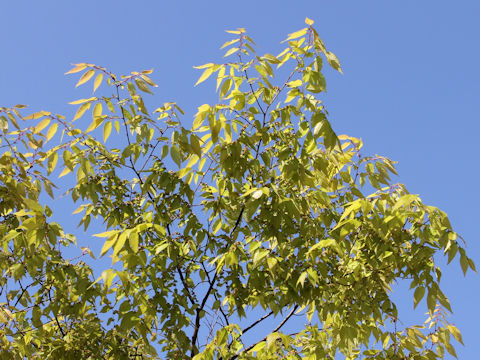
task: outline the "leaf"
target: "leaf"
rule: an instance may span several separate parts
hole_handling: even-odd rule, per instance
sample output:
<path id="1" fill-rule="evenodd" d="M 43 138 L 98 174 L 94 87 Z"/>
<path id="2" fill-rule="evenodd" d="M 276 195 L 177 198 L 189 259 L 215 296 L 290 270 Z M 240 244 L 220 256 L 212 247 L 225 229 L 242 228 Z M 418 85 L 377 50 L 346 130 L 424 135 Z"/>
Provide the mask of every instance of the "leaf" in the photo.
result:
<path id="1" fill-rule="evenodd" d="M 170 153 L 173 160 L 179 167 L 181 166 L 182 158 L 179 149 L 174 145 L 172 145 L 170 149 Z"/>
<path id="2" fill-rule="evenodd" d="M 331 66 L 333 68 L 343 74 L 340 63 L 336 55 L 331 52 L 327 51 L 325 54 L 327 60 Z"/>
<path id="3" fill-rule="evenodd" d="M 95 79 L 94 82 L 93 92 L 95 92 L 97 90 L 101 83 L 103 79 L 103 73 L 99 73 Z"/>
<path id="4" fill-rule="evenodd" d="M 49 175 L 55 168 L 58 160 L 58 152 L 54 151 L 48 158 L 47 170 Z"/>
<path id="5" fill-rule="evenodd" d="M 130 231 L 129 230 L 125 230 L 119 235 L 113 249 L 112 257 L 116 257 L 117 255 L 123 248 L 127 239 L 129 236 Z"/>
<path id="6" fill-rule="evenodd" d="M 194 134 L 192 133 L 190 136 L 190 141 L 192 149 L 197 156 L 200 157 L 201 157 L 202 151 L 201 153 L 201 148 L 200 143 L 198 137 Z"/>
<path id="7" fill-rule="evenodd" d="M 289 35 L 286 40 L 285 40 L 281 43 L 285 42 L 289 40 L 295 39 L 305 35 L 307 32 L 308 28 L 304 28 L 300 30 L 290 34 Z"/>
<path id="8" fill-rule="evenodd" d="M 305 271 L 304 273 L 303 271 L 297 280 L 296 285 L 297 287 L 299 284 L 303 287 L 307 276 L 307 272 Z"/>
<path id="9" fill-rule="evenodd" d="M 234 48 L 230 48 L 225 54 L 224 57 L 227 57 L 239 51 L 239 48 L 233 47 Z"/>
<path id="10" fill-rule="evenodd" d="M 117 230 L 110 230 L 112 231 L 108 231 L 96 234 L 93 234 L 93 236 L 97 237 L 106 238 L 104 237 L 109 237 L 113 235 L 118 234 L 119 231 Z"/>
<path id="11" fill-rule="evenodd" d="M 307 25 L 311 25 L 310 26 L 314 24 L 314 21 L 310 19 L 307 17 L 305 18 L 305 22 Z"/>
<path id="12" fill-rule="evenodd" d="M 416 308 L 417 307 L 419 303 L 422 299 L 425 293 L 425 287 L 421 286 L 420 286 L 418 287 L 417 287 L 414 293 L 414 308 Z"/>
<path id="13" fill-rule="evenodd" d="M 60 178 L 71 172 L 71 170 L 67 167 L 66 166 L 60 174 L 59 174 L 58 178 Z"/>
<path id="14" fill-rule="evenodd" d="M 91 69 L 87 71 L 80 77 L 80 78 L 76 85 L 76 87 L 77 87 L 85 83 L 94 75 L 95 71 L 96 70 Z"/>
<path id="15" fill-rule="evenodd" d="M 130 248 L 131 248 L 134 253 L 137 253 L 139 248 L 138 243 L 139 245 L 139 237 L 138 232 L 134 231 L 132 231 L 129 236 L 128 239 Z"/>
<path id="16" fill-rule="evenodd" d="M 50 118 L 46 118 L 36 125 L 34 131 L 35 134 L 40 133 L 44 128 L 48 126 L 51 121 L 51 119 Z"/>
<path id="17" fill-rule="evenodd" d="M 44 116 L 50 115 L 51 113 L 43 111 L 39 111 L 41 112 L 34 113 L 28 116 L 22 118 L 25 120 L 36 120 L 42 118 Z"/>
<path id="18" fill-rule="evenodd" d="M 76 66 L 64 74 L 70 74 L 79 72 L 83 70 L 87 67 L 87 64 L 83 63 L 79 63 L 81 64 L 75 64 Z"/>
<path id="19" fill-rule="evenodd" d="M 231 78 L 227 78 L 223 83 L 220 90 L 220 94 L 219 95 L 221 100 L 225 96 L 230 89 L 233 81 L 232 80 Z"/>
<path id="20" fill-rule="evenodd" d="M 78 119 L 90 108 L 91 104 L 92 103 L 85 103 L 81 105 L 77 111 L 73 119 L 73 121 L 77 120 Z"/>
<path id="21" fill-rule="evenodd" d="M 449 324 L 447 327 L 448 331 L 453 335 L 455 339 L 463 345 L 464 345 L 461 333 L 460 332 L 454 325 Z"/>
<path id="22" fill-rule="evenodd" d="M 46 137 L 46 141 L 49 141 L 55 134 L 57 130 L 58 126 L 58 124 L 57 123 L 53 123 L 50 127 L 48 131 L 47 132 Z"/>
<path id="23" fill-rule="evenodd" d="M 256 190 L 254 193 L 253 191 L 252 198 L 254 199 L 258 199 L 263 195 L 263 191 L 260 189 Z"/>
<path id="24" fill-rule="evenodd" d="M 97 98 L 96 97 L 92 97 L 88 99 L 80 99 L 75 101 L 69 102 L 69 104 L 74 105 L 82 104 L 86 102 L 97 100 Z"/>
<path id="25" fill-rule="evenodd" d="M 96 118 L 101 116 L 103 108 L 101 103 L 100 102 L 95 105 L 95 106 L 92 113 L 93 117 L 93 119 L 97 119 Z"/>
<path id="26" fill-rule="evenodd" d="M 203 82 L 211 76 L 213 72 L 213 67 L 209 67 L 204 71 L 194 86 L 196 86 L 201 83 Z"/>
<path id="27" fill-rule="evenodd" d="M 235 39 L 225 42 L 220 49 L 222 49 L 239 41 L 240 39 L 238 38 L 236 39 Z"/>
<path id="28" fill-rule="evenodd" d="M 103 136 L 104 144 L 107 141 L 111 133 L 112 127 L 112 123 L 113 122 L 109 121 L 105 123 L 103 130 Z"/>
<path id="29" fill-rule="evenodd" d="M 135 78 L 135 82 L 136 82 L 138 88 L 143 91 L 150 94 L 153 94 L 148 87 L 147 83 L 141 79 L 139 78 Z"/>

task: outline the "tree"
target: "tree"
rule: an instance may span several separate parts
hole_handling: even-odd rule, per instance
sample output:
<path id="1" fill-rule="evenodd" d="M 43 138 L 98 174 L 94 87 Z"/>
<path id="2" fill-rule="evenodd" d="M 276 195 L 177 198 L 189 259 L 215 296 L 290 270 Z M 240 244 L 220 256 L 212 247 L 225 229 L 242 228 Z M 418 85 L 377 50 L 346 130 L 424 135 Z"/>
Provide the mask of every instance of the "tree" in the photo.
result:
<path id="1" fill-rule="evenodd" d="M 0 108 L 1 143 L 0 174 L 1 249 L 0 254 L 0 358 L 5 359 L 257 359 L 334 359 L 340 353 L 347 359 L 439 359 L 447 352 L 455 356 L 450 336 L 462 343 L 460 332 L 444 318 L 451 306 L 438 285 L 442 274 L 434 259 L 444 253 L 450 262 L 457 256 L 464 272 L 475 267 L 442 210 L 424 204 L 417 195 L 410 194 L 402 184 L 392 184 L 391 174 L 396 174 L 393 161 L 381 156 L 361 156 L 362 140 L 334 132 L 318 95 L 327 89 L 322 71 L 324 58 L 333 69 L 342 71 L 337 57 L 325 47 L 308 18 L 307 27 L 288 36 L 286 49 L 278 55 L 256 56 L 253 41 L 243 29 L 228 31 L 234 38 L 223 45 L 231 62 L 198 66 L 203 72 L 197 84 L 216 74 L 219 104 L 200 106 L 191 127 L 180 124 L 182 109 L 171 101 L 150 112 L 141 96 L 155 86 L 148 70 L 120 77 L 97 65 L 79 63 L 66 74 L 82 73 L 77 86 L 93 80 L 93 92 L 106 82 L 103 95 L 72 102 L 79 107 L 72 121 L 44 110 L 24 117 L 24 105 Z M 59 210 L 51 200 L 66 192 L 79 207 L 76 212 L 85 231 L 93 222 L 105 230 L 97 235 L 104 243 L 99 256 L 109 255 L 113 260 L 95 280 L 92 267 L 99 266 L 84 236 L 79 235 L 83 254 L 69 260 L 64 253 L 78 240 L 50 218 Z M 429 314 L 425 324 L 406 326 L 399 322 L 396 304 L 391 299 L 391 284 L 410 280 L 415 307 L 425 296 Z M 92 122 L 85 128 L 80 120 L 92 108 Z"/>

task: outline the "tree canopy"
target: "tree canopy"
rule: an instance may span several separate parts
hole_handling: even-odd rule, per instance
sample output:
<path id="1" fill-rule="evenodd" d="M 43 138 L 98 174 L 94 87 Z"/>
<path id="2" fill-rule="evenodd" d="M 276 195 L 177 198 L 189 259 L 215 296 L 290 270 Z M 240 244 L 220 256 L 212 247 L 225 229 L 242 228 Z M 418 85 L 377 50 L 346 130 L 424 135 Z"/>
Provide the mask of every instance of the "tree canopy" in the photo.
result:
<path id="1" fill-rule="evenodd" d="M 382 156 L 363 156 L 361 139 L 335 133 L 321 99 L 327 85 L 321 70 L 325 63 L 341 73 L 340 60 L 328 50 L 307 17 L 306 27 L 289 35 L 281 54 L 256 55 L 255 44 L 244 29 L 229 31 L 233 39 L 223 45 L 228 62 L 203 64 L 197 85 L 214 76 L 220 102 L 200 105 L 191 125 L 182 125 L 183 110 L 174 102 L 167 102 L 154 110 L 143 96 L 156 86 L 149 70 L 118 76 L 103 67 L 86 63 L 76 64 L 67 74 L 80 74 L 77 86 L 93 82 L 93 96 L 70 103 L 79 107 L 72 119 L 43 110 L 26 116 L 24 106 L 0 107 L 0 271 L 0 358 L 5 359 L 333 359 L 440 359 L 446 352 L 455 355 L 452 339 L 463 342 L 459 330 L 445 319 L 452 307 L 439 286 L 442 272 L 436 263 L 437 257 L 458 258 L 464 274 L 475 266 L 443 211 L 425 204 L 401 184 L 393 182 L 394 162 Z M 390 287 L 400 281 L 410 281 L 414 306 L 425 300 L 429 311 L 425 324 L 402 324 Z M 53 201 L 66 194 L 76 203 L 80 227 L 86 231 L 92 223 L 104 228 L 93 240 L 78 230 L 75 237 L 51 218 L 61 210 Z M 103 241 L 101 252 L 95 255 L 90 248 L 93 241 Z M 79 243 L 81 253 L 73 259 L 65 255 Z M 110 256 L 112 265 L 96 258 Z M 101 266 L 98 278 L 93 274 Z"/>

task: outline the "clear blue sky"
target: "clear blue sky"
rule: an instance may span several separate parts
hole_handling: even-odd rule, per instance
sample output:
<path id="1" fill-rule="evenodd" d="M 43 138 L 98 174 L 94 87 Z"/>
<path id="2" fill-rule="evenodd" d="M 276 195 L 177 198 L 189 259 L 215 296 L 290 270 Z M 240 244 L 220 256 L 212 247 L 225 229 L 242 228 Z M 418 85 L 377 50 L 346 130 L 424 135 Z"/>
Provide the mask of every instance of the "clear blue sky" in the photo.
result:
<path id="1" fill-rule="evenodd" d="M 476 228 L 480 214 L 479 168 L 480 122 L 479 115 L 480 93 L 480 0 L 449 1 L 417 0 L 391 1 L 383 0 L 245 1 L 80 1 L 2 1 L 0 5 L 0 105 L 28 104 L 31 110 L 46 110 L 71 116 L 75 110 L 67 102 L 89 95 L 87 89 L 74 89 L 75 79 L 62 75 L 76 62 L 96 63 L 118 73 L 155 68 L 153 78 L 159 85 L 153 102 L 175 101 L 191 115 L 200 104 L 217 100 L 213 86 L 192 87 L 200 73 L 191 66 L 222 60 L 219 46 L 229 38 L 223 30 L 244 27 L 257 43 L 257 51 L 276 53 L 287 34 L 303 27 L 306 16 L 314 20 L 317 29 L 329 48 L 340 58 L 345 75 L 326 72 L 328 93 L 324 99 L 336 132 L 363 138 L 365 145 L 364 154 L 381 154 L 398 161 L 399 181 L 406 184 L 410 192 L 420 194 L 424 202 L 439 207 L 448 213 L 454 227 L 467 241 L 470 256 L 480 265 L 480 248 Z M 444 269 L 443 286 L 453 305 L 454 315 L 449 319 L 462 330 L 466 347 L 457 346 L 459 359 L 477 359 L 480 282 L 479 276 L 472 273 L 464 279 L 456 262 Z M 409 318 L 412 307 L 410 299 L 405 305 L 405 317 Z"/>

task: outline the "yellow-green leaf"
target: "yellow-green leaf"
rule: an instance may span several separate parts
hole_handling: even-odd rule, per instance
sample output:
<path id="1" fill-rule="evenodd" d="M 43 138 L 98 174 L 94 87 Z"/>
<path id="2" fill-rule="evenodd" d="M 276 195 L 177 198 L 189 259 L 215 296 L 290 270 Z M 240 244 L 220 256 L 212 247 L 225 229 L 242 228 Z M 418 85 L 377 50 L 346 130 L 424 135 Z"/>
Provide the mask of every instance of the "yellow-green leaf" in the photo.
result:
<path id="1" fill-rule="evenodd" d="M 50 115 L 52 113 L 44 111 L 39 111 L 41 112 L 34 113 L 28 116 L 22 118 L 25 120 L 35 120 L 39 119 L 44 116 Z"/>
<path id="2" fill-rule="evenodd" d="M 60 174 L 59 174 L 58 178 L 60 178 L 71 172 L 71 170 L 67 167 L 66 166 Z"/>
<path id="3" fill-rule="evenodd" d="M 239 50 L 239 48 L 233 47 L 234 48 L 230 48 L 226 53 L 224 56 L 225 57 L 227 57 L 233 54 Z"/>
<path id="4" fill-rule="evenodd" d="M 103 107 L 101 103 L 100 102 L 96 104 L 93 110 L 93 118 L 95 119 L 100 116 L 102 115 L 102 111 Z"/>
<path id="5" fill-rule="evenodd" d="M 282 42 L 285 42 L 289 40 L 295 39 L 305 35 L 307 32 L 308 28 L 304 28 L 300 30 L 293 33 L 289 34 L 288 38 Z"/>
<path id="6" fill-rule="evenodd" d="M 92 103 L 85 103 L 80 106 L 75 115 L 73 121 L 74 121 L 80 118 L 85 112 L 86 111 L 90 108 L 91 104 Z"/>
<path id="7" fill-rule="evenodd" d="M 341 73 L 343 73 L 340 63 L 337 57 L 334 53 L 327 51 L 325 54 L 327 60 L 331 66 L 333 68 Z"/>
<path id="8" fill-rule="evenodd" d="M 305 21 L 306 24 L 311 26 L 312 24 L 313 26 L 314 21 L 310 19 L 307 17 L 306 16 Z"/>
<path id="9" fill-rule="evenodd" d="M 64 74 L 70 74 L 79 72 L 85 69 L 88 65 L 84 63 L 80 63 L 78 64 L 73 64 L 76 65 L 76 66 Z"/>
<path id="10" fill-rule="evenodd" d="M 52 153 L 53 154 L 49 156 L 48 161 L 47 170 L 49 175 L 55 168 L 58 160 L 58 154 L 56 151 Z"/>
<path id="11" fill-rule="evenodd" d="M 462 336 L 459 330 L 454 325 L 449 324 L 447 327 L 448 331 L 453 335 L 455 339 L 463 345 L 464 344 L 463 341 Z"/>
<path id="12" fill-rule="evenodd" d="M 238 39 L 235 39 L 225 42 L 220 49 L 222 49 L 226 47 L 239 41 L 241 39 L 236 38 Z"/>
<path id="13" fill-rule="evenodd" d="M 69 102 L 69 104 L 74 105 L 82 104 L 86 102 L 91 101 L 97 100 L 97 98 L 96 97 L 92 97 L 88 99 L 80 99 L 75 101 Z"/>
<path id="14" fill-rule="evenodd" d="M 57 130 L 58 126 L 58 124 L 57 123 L 53 123 L 50 127 L 48 131 L 47 132 L 46 137 L 46 141 L 49 141 L 55 134 Z"/>
<path id="15" fill-rule="evenodd" d="M 34 133 L 36 134 L 40 132 L 46 127 L 48 126 L 51 120 L 52 119 L 46 118 L 36 125 L 35 130 L 34 128 Z"/>
<path id="16" fill-rule="evenodd" d="M 213 72 L 213 67 L 209 67 L 204 71 L 198 80 L 195 85 L 196 86 L 204 81 L 210 77 Z"/>
<path id="17" fill-rule="evenodd" d="M 417 287 L 414 293 L 414 308 L 416 308 L 418 304 L 421 300 L 423 297 L 425 293 L 425 287 L 421 286 L 420 286 L 418 287 Z"/>
<path id="18" fill-rule="evenodd" d="M 152 94 L 152 93 L 148 87 L 147 83 L 141 79 L 140 78 L 136 78 L 135 81 L 137 85 L 138 88 L 143 91 L 147 93 Z"/>
<path id="19" fill-rule="evenodd" d="M 111 133 L 112 127 L 112 122 L 110 121 L 108 122 L 106 122 L 103 129 L 103 138 L 104 142 L 106 142 Z"/>
<path id="20" fill-rule="evenodd" d="M 77 87 L 85 83 L 94 75 L 95 71 L 96 70 L 91 69 L 87 71 L 80 77 L 80 78 L 76 85 L 76 87 Z"/>
<path id="21" fill-rule="evenodd" d="M 192 149 L 197 156 L 198 154 L 198 157 L 201 157 L 201 148 L 200 143 L 198 137 L 194 134 L 192 133 L 190 137 L 190 138 Z"/>
<path id="22" fill-rule="evenodd" d="M 103 79 L 103 73 L 99 73 L 95 79 L 94 82 L 93 92 L 95 92 L 100 85 Z"/>

